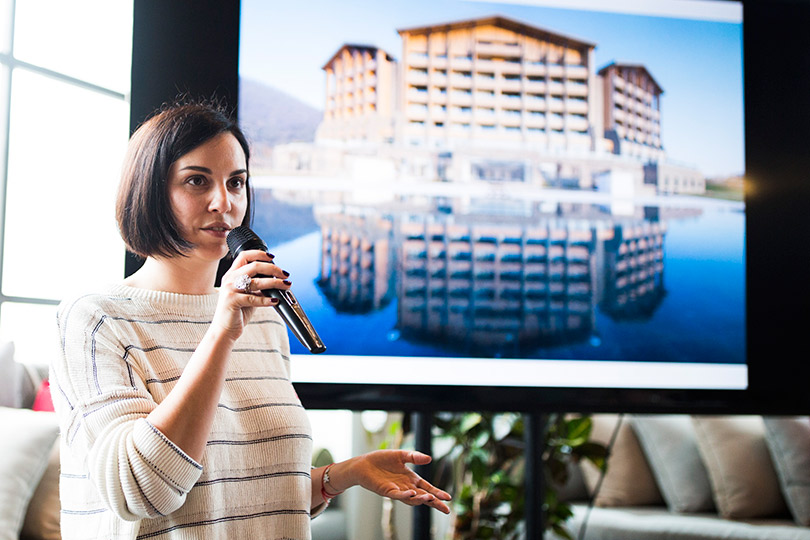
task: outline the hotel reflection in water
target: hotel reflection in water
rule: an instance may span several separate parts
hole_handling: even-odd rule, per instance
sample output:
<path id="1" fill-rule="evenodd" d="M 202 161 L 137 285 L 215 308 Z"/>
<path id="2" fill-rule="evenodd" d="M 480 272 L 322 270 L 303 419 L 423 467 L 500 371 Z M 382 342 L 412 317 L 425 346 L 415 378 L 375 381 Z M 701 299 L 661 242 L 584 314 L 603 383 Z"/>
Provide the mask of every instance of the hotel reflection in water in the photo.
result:
<path id="1" fill-rule="evenodd" d="M 541 213 L 537 205 L 524 217 L 450 213 L 448 208 L 419 213 L 405 211 L 382 214 L 375 211 L 321 214 L 322 250 L 319 285 L 331 304 L 340 312 L 366 313 L 382 309 L 396 299 L 397 327 L 403 339 L 439 345 L 465 355 L 527 357 L 537 348 L 581 342 L 596 334 L 596 309 L 616 320 L 645 319 L 652 315 L 665 294 L 663 279 L 664 240 L 667 228 L 654 209 L 646 209 L 644 218 L 618 219 L 591 211 L 567 218 L 554 213 Z"/>

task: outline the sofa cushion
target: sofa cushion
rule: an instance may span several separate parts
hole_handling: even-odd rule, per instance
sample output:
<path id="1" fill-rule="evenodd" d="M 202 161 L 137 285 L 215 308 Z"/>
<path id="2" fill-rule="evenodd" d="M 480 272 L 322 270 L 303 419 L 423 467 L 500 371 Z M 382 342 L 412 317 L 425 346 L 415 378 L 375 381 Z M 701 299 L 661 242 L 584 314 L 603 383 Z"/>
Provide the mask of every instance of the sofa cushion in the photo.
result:
<path id="1" fill-rule="evenodd" d="M 787 509 L 765 439 L 765 426 L 760 416 L 735 416 L 713 417 L 693 417 L 700 453 L 709 474 L 716 506 L 722 517 L 738 519 L 787 515 Z"/>
<path id="2" fill-rule="evenodd" d="M 22 529 L 21 539 L 52 540 L 61 540 L 60 516 L 61 508 L 59 493 L 60 463 L 60 442 L 58 437 L 51 450 L 46 469 L 30 500 Z"/>
<path id="3" fill-rule="evenodd" d="M 701 458 L 693 425 L 689 415 L 676 415 L 637 415 L 630 417 L 631 424 L 643 450 L 662 495 L 669 509 L 675 512 L 698 512 L 714 510 L 712 490 L 707 471 Z"/>
<path id="4" fill-rule="evenodd" d="M 565 526 L 574 538 L 579 538 L 580 529 L 585 528 L 586 532 L 584 536 L 586 540 L 776 540 L 810 540 L 810 529 L 797 526 L 792 520 L 761 519 L 746 521 L 727 520 L 719 518 L 716 513 L 676 514 L 663 507 L 611 508 L 597 508 L 589 509 L 585 504 L 574 504 L 572 508 L 574 516 Z"/>
<path id="5" fill-rule="evenodd" d="M 622 420 L 607 462 L 607 470 L 594 502 L 598 506 L 636 506 L 662 504 L 663 500 L 647 461 L 629 422 Z M 596 414 L 592 416 L 593 426 L 591 437 L 593 441 L 608 445 L 617 424 L 620 420 L 616 414 Z M 600 472 L 592 463 L 585 460 L 582 464 L 582 471 L 589 493 L 593 494 L 599 482 Z"/>
<path id="6" fill-rule="evenodd" d="M 2 342 L 0 345 L 0 406 L 16 408 L 20 406 L 20 400 L 18 388 L 20 377 L 20 370 L 21 366 L 14 361 L 14 346 L 13 342 Z"/>
<path id="7" fill-rule="evenodd" d="M 0 407 L 0 540 L 17 540 L 22 527 L 28 504 L 46 468 L 55 441 L 58 435 L 58 427 L 56 417 L 54 413 Z"/>
<path id="8" fill-rule="evenodd" d="M 787 504 L 796 522 L 801 525 L 810 526 L 810 418 L 806 416 L 798 417 L 764 417 L 764 423 L 767 435 L 766 439 Z"/>

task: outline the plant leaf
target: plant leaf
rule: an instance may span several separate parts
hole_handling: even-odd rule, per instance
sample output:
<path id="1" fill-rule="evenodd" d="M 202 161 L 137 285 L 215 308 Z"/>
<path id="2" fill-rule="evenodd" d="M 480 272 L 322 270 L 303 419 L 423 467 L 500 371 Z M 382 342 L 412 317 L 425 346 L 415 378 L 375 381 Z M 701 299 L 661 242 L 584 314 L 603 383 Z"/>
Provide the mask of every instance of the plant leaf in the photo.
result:
<path id="1" fill-rule="evenodd" d="M 465 414 L 461 421 L 460 425 L 460 429 L 461 433 L 466 433 L 476 426 L 480 424 L 483 418 L 481 414 L 475 413 L 469 413 Z"/>

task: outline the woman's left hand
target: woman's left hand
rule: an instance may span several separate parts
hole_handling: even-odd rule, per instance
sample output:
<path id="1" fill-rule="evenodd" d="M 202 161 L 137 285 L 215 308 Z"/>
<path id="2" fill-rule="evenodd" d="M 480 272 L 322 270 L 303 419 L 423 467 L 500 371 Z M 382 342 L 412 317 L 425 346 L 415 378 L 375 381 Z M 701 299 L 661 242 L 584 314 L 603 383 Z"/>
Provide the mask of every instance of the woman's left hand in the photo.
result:
<path id="1" fill-rule="evenodd" d="M 403 502 L 412 506 L 425 504 L 449 515 L 450 510 L 445 501 L 452 499 L 448 493 L 435 487 L 418 475 L 406 465 L 424 465 L 430 463 L 432 457 L 416 451 L 398 450 L 378 450 L 352 459 L 340 465 L 347 465 L 347 474 L 340 477 L 333 473 L 334 479 L 329 485 L 335 489 L 343 490 L 352 485 L 359 485 L 379 495 Z M 348 483 L 344 487 L 339 486 L 341 481 Z"/>

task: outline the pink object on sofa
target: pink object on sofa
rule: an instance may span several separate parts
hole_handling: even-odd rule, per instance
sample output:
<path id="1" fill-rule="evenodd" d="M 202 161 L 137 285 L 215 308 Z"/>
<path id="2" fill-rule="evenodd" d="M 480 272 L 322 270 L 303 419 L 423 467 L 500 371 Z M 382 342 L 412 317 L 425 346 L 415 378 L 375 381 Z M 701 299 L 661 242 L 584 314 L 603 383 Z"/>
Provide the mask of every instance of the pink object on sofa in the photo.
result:
<path id="1" fill-rule="evenodd" d="M 35 411 L 48 411 L 53 412 L 54 408 L 51 395 L 49 382 L 46 378 L 41 383 L 34 401 L 32 408 Z"/>

